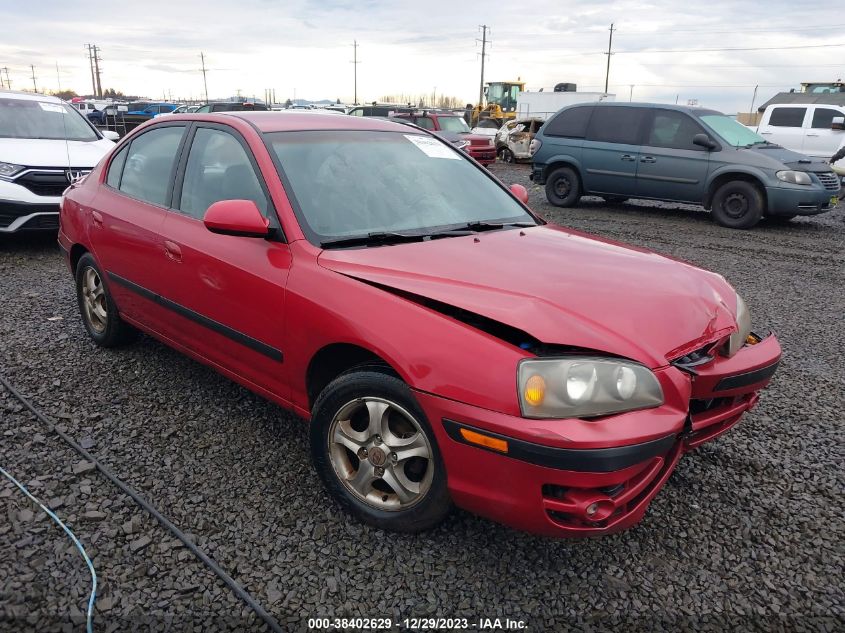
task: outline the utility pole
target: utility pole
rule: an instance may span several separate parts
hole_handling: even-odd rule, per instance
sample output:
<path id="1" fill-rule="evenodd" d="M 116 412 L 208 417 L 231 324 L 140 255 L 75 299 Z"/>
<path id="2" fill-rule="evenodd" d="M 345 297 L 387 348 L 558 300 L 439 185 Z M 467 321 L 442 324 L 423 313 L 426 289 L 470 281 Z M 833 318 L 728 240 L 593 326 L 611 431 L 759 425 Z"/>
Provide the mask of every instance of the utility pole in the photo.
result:
<path id="1" fill-rule="evenodd" d="M 633 84 L 630 85 L 629 102 L 633 101 L 632 100 L 632 98 L 633 90 L 635 85 Z"/>
<path id="2" fill-rule="evenodd" d="M 94 73 L 93 56 L 92 44 L 85 44 L 88 51 L 89 61 L 89 67 L 91 75 L 92 87 L 92 94 L 96 97 L 96 81 Z"/>
<path id="3" fill-rule="evenodd" d="M 614 29 L 614 24 L 612 23 L 610 27 L 609 42 L 607 56 L 607 65 L 606 72 L 605 89 L 604 91 L 607 95 L 609 84 L 609 77 L 610 61 L 612 53 L 612 40 Z"/>
<path id="4" fill-rule="evenodd" d="M 755 85 L 752 98 L 751 106 L 749 111 L 752 116 L 754 115 L 754 107 L 758 90 L 759 86 Z"/>
<path id="5" fill-rule="evenodd" d="M 33 92 L 37 92 L 36 78 L 35 75 L 34 65 L 31 65 L 32 74 L 33 88 Z"/>
<path id="6" fill-rule="evenodd" d="M 8 75 L 8 67 L 3 66 L 5 67 L 0 68 L 0 87 L 4 86 L 3 85 L 2 72 L 5 72 L 6 76 L 6 87 L 11 91 L 11 87 Z"/>
<path id="7" fill-rule="evenodd" d="M 482 32 L 482 37 L 481 41 L 482 45 L 481 58 L 481 69 L 478 104 L 480 110 L 483 106 L 484 75 L 485 68 L 486 46 L 488 42 L 487 37 L 487 32 L 489 28 L 487 25 L 480 25 Z"/>
<path id="8" fill-rule="evenodd" d="M 357 40 L 354 40 L 353 43 L 353 62 L 352 60 L 354 71 L 354 99 L 353 105 L 358 105 L 357 92 L 357 65 L 361 63 L 357 59 L 357 49 L 358 47 Z"/>
<path id="9" fill-rule="evenodd" d="M 61 84 L 59 66 L 57 60 L 56 62 L 57 82 L 58 92 L 61 92 Z"/>
<path id="10" fill-rule="evenodd" d="M 204 84 L 205 100 L 207 104 L 209 100 L 208 96 L 207 81 L 207 77 L 206 73 L 207 73 L 204 60 L 204 54 L 202 51 L 200 55 L 201 56 L 203 80 Z"/>
<path id="11" fill-rule="evenodd" d="M 103 94 L 101 84 L 101 73 L 99 65 L 99 61 L 102 61 L 99 57 L 99 53 L 100 49 L 97 45 L 93 45 L 93 50 L 94 64 L 96 79 L 96 96 L 101 99 Z"/>

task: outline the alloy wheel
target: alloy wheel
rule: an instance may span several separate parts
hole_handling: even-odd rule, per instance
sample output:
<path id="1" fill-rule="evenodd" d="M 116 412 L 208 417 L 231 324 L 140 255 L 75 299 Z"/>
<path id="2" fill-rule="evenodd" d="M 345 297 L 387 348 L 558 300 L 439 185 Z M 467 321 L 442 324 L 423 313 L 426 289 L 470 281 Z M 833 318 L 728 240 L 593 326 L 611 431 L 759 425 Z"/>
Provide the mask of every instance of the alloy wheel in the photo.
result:
<path id="1" fill-rule="evenodd" d="M 420 501 L 430 489 L 434 473 L 433 451 L 427 436 L 414 416 L 398 404 L 382 398 L 364 397 L 351 401 L 339 409 L 332 420 L 328 434 L 328 451 L 333 469 L 347 490 L 358 499 L 379 510 L 394 511 L 405 510 Z"/>
<path id="2" fill-rule="evenodd" d="M 94 268 L 88 267 L 83 274 L 81 291 L 83 298 L 83 306 L 86 319 L 91 328 L 99 334 L 103 333 L 106 329 L 108 322 L 107 300 L 102 282 L 98 273 Z"/>

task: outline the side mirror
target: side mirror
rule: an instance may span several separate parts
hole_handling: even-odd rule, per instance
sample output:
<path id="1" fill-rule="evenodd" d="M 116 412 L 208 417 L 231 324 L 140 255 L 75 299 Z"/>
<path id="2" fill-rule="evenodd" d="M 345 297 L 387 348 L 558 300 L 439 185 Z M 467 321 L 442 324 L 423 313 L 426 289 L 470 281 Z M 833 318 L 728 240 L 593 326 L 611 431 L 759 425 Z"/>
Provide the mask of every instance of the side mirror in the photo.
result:
<path id="1" fill-rule="evenodd" d="M 112 141 L 116 141 L 120 139 L 120 135 L 116 131 L 110 130 L 102 130 L 101 133 L 105 139 Z"/>
<path id="2" fill-rule="evenodd" d="M 832 117 L 831 129 L 836 130 L 845 130 L 845 116 L 841 117 Z"/>
<path id="3" fill-rule="evenodd" d="M 508 189 L 522 202 L 527 205 L 529 200 L 529 195 L 527 190 L 524 186 L 520 184 L 514 183 Z"/>
<path id="4" fill-rule="evenodd" d="M 699 133 L 694 136 L 692 140 L 693 144 L 703 147 L 709 150 L 715 149 L 717 145 L 708 135 L 703 133 Z"/>
<path id="5" fill-rule="evenodd" d="M 203 222 L 206 227 L 210 232 L 225 235 L 265 238 L 270 234 L 269 220 L 262 215 L 254 201 L 235 199 L 218 201 L 210 206 L 206 211 Z"/>

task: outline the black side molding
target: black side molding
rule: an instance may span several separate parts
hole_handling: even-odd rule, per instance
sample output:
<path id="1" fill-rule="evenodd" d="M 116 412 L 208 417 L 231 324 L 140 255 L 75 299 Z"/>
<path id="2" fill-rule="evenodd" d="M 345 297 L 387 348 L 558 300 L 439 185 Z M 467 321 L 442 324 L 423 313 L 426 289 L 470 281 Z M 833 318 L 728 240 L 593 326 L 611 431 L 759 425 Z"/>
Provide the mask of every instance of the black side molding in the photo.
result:
<path id="1" fill-rule="evenodd" d="M 648 460 L 654 457 L 667 454 L 678 438 L 674 434 L 640 444 L 598 449 L 567 449 L 540 445 L 487 431 L 447 419 L 443 419 L 443 425 L 448 435 L 455 441 L 511 458 L 541 466 L 557 469 L 582 472 L 613 472 Z M 508 445 L 508 453 L 503 453 L 467 442 L 459 432 L 462 427 L 485 435 L 506 441 Z"/>
<path id="2" fill-rule="evenodd" d="M 283 353 L 279 350 L 241 332 L 207 317 L 160 295 L 121 276 L 109 271 L 108 275 L 109 279 L 133 292 L 209 329 L 270 358 L 279 362 L 283 362 Z"/>
<path id="3" fill-rule="evenodd" d="M 749 372 L 726 377 L 719 381 L 713 392 L 730 390 L 743 387 L 757 383 L 772 377 L 778 368 L 779 361 L 768 366 Z"/>

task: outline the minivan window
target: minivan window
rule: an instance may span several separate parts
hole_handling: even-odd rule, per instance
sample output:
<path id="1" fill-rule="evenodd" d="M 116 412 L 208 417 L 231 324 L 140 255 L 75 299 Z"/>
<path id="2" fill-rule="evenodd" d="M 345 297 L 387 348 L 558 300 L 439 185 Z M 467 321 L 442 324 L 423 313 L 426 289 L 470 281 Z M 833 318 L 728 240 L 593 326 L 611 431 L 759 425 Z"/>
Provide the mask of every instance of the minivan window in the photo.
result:
<path id="1" fill-rule="evenodd" d="M 819 129 L 831 129 L 832 121 L 833 117 L 842 117 L 843 113 L 839 111 L 828 108 L 824 108 L 816 107 L 813 115 L 812 124 L 812 128 Z"/>
<path id="2" fill-rule="evenodd" d="M 552 119 L 545 127 L 544 134 L 548 136 L 554 136 L 574 138 L 584 138 L 594 106 L 577 106 L 563 110 Z"/>
<path id="3" fill-rule="evenodd" d="M 82 141 L 96 141 L 100 138 L 81 113 L 76 109 L 62 103 L 24 99 L 12 99 L 0 98 L 0 138 L 38 139 Z"/>
<path id="4" fill-rule="evenodd" d="M 155 128 L 139 136 L 132 141 L 128 152 L 120 185 L 120 190 L 128 195 L 143 201 L 162 206 L 166 204 L 168 191 L 177 151 L 185 128 L 181 125 Z"/>
<path id="5" fill-rule="evenodd" d="M 723 114 L 716 114 L 712 113 L 698 115 L 699 119 L 708 126 L 723 140 L 730 145 L 737 147 L 741 147 L 758 143 L 766 143 L 767 141 L 761 136 L 749 128 L 739 123 L 734 119 Z"/>
<path id="6" fill-rule="evenodd" d="M 594 110 L 588 126 L 587 139 L 591 141 L 635 145 L 640 143 L 642 125 L 648 112 L 646 108 L 623 106 L 596 106 Z"/>
<path id="7" fill-rule="evenodd" d="M 199 128 L 194 137 L 186 165 L 179 209 L 185 214 L 198 219 L 202 219 L 209 206 L 218 201 L 237 199 L 254 201 L 263 215 L 267 216 L 267 200 L 248 155 L 244 148 L 232 134 L 217 129 Z"/>
<path id="8" fill-rule="evenodd" d="M 699 151 L 705 149 L 692 143 L 694 135 L 705 132 L 690 116 L 682 112 L 667 110 L 656 110 L 647 136 L 646 145 L 653 147 L 694 150 Z"/>
<path id="9" fill-rule="evenodd" d="M 769 125 L 780 127 L 802 127 L 807 108 L 803 107 L 779 107 L 773 109 L 770 114 Z"/>

